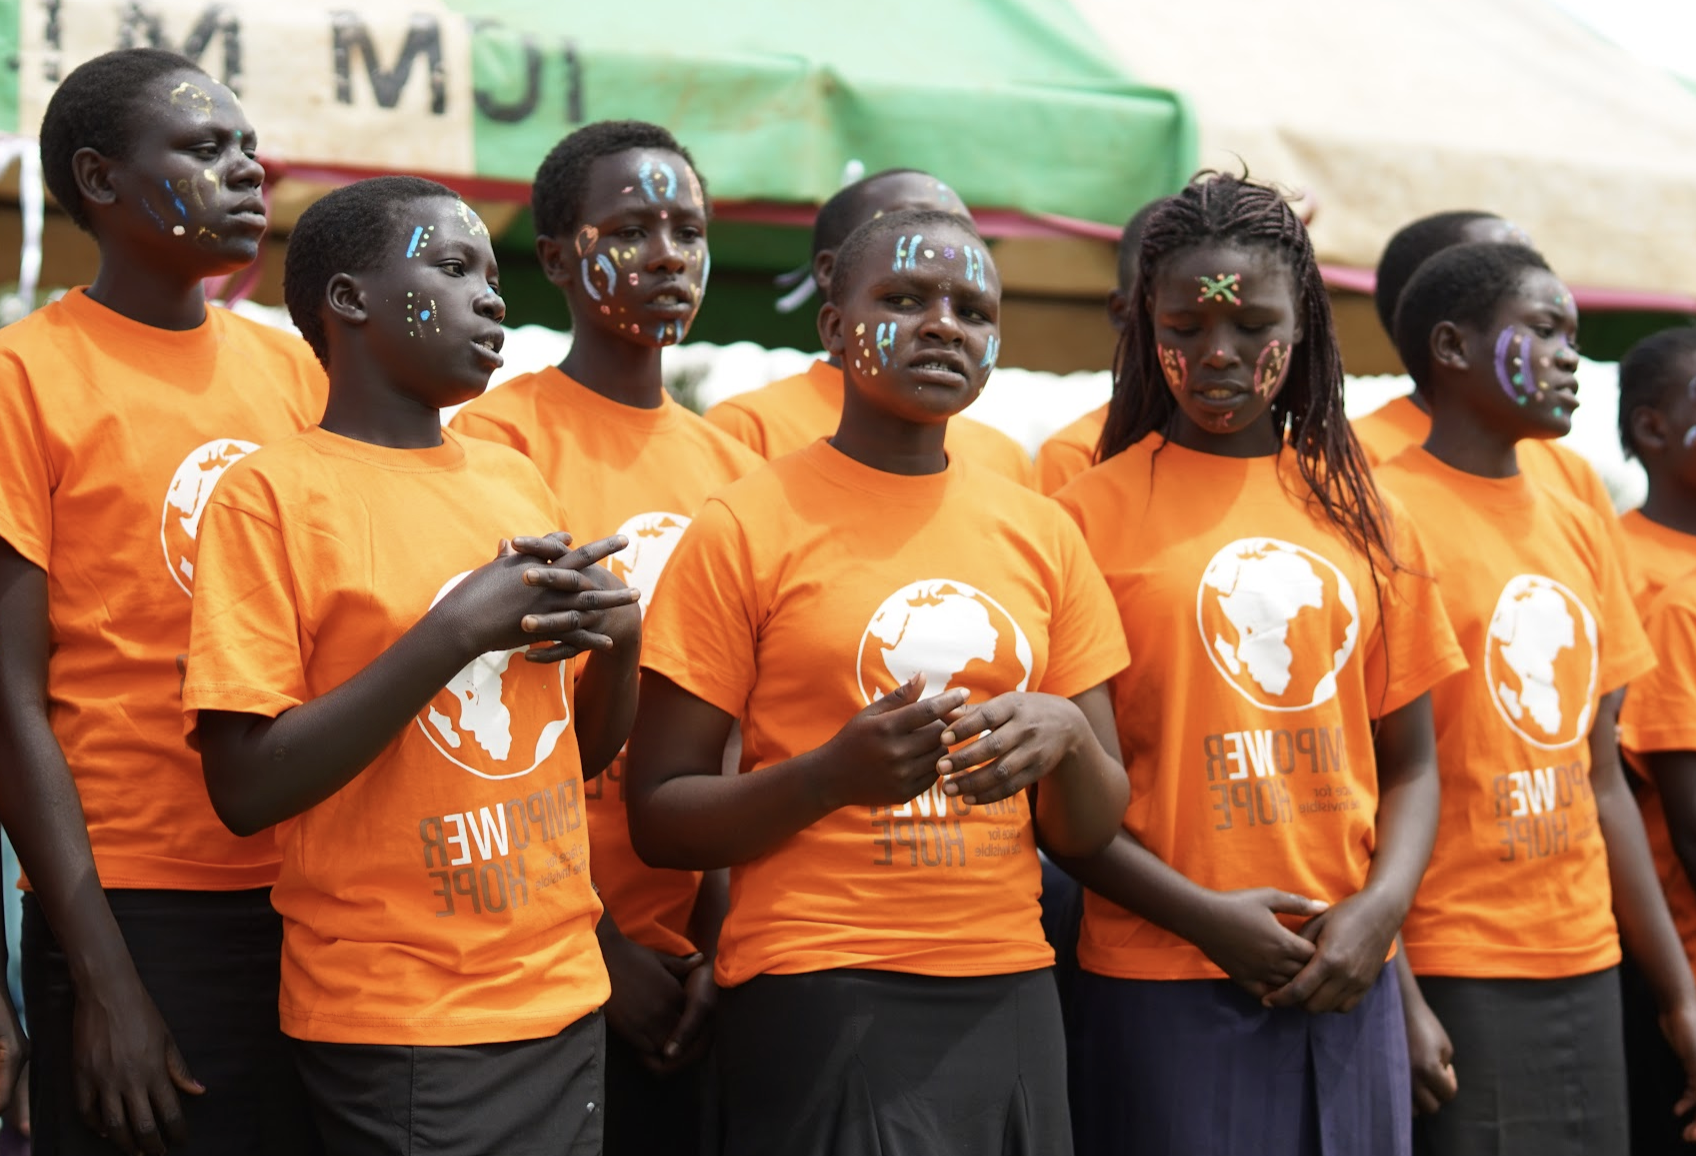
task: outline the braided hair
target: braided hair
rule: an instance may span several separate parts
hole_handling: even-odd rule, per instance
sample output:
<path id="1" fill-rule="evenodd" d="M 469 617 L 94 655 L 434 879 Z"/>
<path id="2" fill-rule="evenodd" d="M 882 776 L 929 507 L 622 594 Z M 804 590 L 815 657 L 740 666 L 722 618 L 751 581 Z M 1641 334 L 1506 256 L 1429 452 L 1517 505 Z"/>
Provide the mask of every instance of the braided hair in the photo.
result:
<path id="1" fill-rule="evenodd" d="M 1307 230 L 1280 193 L 1271 186 L 1229 174 L 1202 172 L 1180 193 L 1163 200 L 1143 228 L 1136 266 L 1137 283 L 1145 292 L 1163 266 L 1176 255 L 1210 243 L 1267 248 L 1278 254 L 1290 270 L 1299 297 L 1303 337 L 1293 350 L 1284 387 L 1271 404 L 1271 418 L 1282 443 L 1293 449 L 1312 501 L 1370 561 L 1376 554 L 1394 568 L 1388 514 L 1343 409 L 1344 374 L 1329 303 Z M 1155 432 L 1170 437 L 1178 409 L 1159 366 L 1153 319 L 1147 306 L 1134 309 L 1121 335 L 1114 362 L 1114 391 L 1096 458 L 1103 462 Z"/>

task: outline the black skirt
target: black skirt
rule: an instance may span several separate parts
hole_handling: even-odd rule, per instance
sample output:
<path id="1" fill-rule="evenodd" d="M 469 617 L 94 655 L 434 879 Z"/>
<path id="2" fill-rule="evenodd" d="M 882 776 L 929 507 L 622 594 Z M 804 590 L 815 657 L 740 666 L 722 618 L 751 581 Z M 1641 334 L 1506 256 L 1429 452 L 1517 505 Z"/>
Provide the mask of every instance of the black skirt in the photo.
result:
<path id="1" fill-rule="evenodd" d="M 721 994 L 715 1074 L 720 1087 L 718 1143 L 723 1156 L 1071 1156 L 1072 1142 L 1066 1099 L 1065 1045 L 1054 981 L 1049 969 L 989 977 L 937 977 L 843 968 L 801 975 L 763 975 Z"/>
<path id="2" fill-rule="evenodd" d="M 1550 980 L 1421 977 L 1421 991 L 1450 1036 L 1459 1095 L 1437 1112 L 1415 1121 L 1415 1151 L 1421 1156 L 1583 1156 L 1628 1152 L 1629 1131 L 1620 987 L 1616 968 L 1590 975 Z"/>

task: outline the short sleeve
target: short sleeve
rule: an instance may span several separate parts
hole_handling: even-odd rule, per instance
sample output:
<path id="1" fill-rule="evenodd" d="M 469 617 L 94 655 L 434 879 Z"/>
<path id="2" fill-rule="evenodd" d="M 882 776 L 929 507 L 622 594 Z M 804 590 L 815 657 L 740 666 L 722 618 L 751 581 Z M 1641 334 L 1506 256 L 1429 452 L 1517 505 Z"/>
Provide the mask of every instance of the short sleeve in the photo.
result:
<path id="1" fill-rule="evenodd" d="M 679 541 L 656 586 L 644 620 L 641 664 L 735 718 L 741 718 L 757 674 L 758 627 L 763 618 L 755 571 L 744 529 L 732 511 L 721 501 L 710 498 Z"/>
<path id="2" fill-rule="evenodd" d="M 53 474 L 44 430 L 28 375 L 15 357 L 0 352 L 0 536 L 25 559 L 45 571 L 51 551 L 53 530 L 52 506 Z"/>
<path id="3" fill-rule="evenodd" d="M 1380 561 L 1376 592 L 1362 591 L 1360 597 L 1374 596 L 1380 600 L 1381 626 L 1368 643 L 1366 669 L 1368 705 L 1371 716 L 1378 719 L 1400 709 L 1468 665 L 1440 595 L 1437 578 L 1418 531 L 1406 511 L 1397 503 L 1387 501 L 1391 518 L 1396 569 L 1386 575 Z"/>
<path id="4" fill-rule="evenodd" d="M 711 407 L 702 415 L 708 421 L 763 457 L 767 456 L 763 429 L 751 413 L 743 407 L 728 399 Z"/>
<path id="5" fill-rule="evenodd" d="M 275 717 L 308 698 L 295 584 L 276 510 L 256 478 L 237 467 L 221 480 L 202 517 L 190 643 L 183 690 L 186 732 L 193 733 L 199 710 L 221 710 Z"/>
<path id="6" fill-rule="evenodd" d="M 1658 661 L 1654 668 L 1631 682 L 1624 701 L 1618 725 L 1619 743 L 1626 750 L 1635 753 L 1675 750 L 1696 750 L 1696 583 L 1681 582 L 1667 590 L 1650 611 L 1646 624 L 1647 636 Z"/>
<path id="7" fill-rule="evenodd" d="M 1617 528 L 1617 520 L 1603 521 L 1595 514 L 1585 524 L 1592 537 L 1592 547 L 1597 560 L 1598 607 L 1601 656 L 1598 689 L 1604 695 L 1622 687 L 1655 665 L 1656 656 L 1643 629 L 1635 604 L 1633 587 L 1624 570 L 1621 555 L 1608 528 L 1610 522 Z"/>
<path id="8" fill-rule="evenodd" d="M 1057 518 L 1059 567 L 1055 611 L 1050 625 L 1048 659 L 1040 691 L 1070 698 L 1111 679 L 1131 663 L 1120 614 L 1104 577 L 1090 555 L 1081 533 L 1068 517 Z"/>

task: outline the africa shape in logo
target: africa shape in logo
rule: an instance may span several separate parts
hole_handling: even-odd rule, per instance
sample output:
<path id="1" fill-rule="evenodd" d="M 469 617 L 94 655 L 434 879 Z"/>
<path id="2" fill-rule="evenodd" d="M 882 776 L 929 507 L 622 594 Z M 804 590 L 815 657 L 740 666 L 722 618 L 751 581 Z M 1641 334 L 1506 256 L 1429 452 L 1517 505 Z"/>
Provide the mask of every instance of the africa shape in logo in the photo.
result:
<path id="1" fill-rule="evenodd" d="M 468 773 L 490 780 L 514 779 L 529 774 L 551 756 L 571 723 L 564 679 L 572 664 L 567 662 L 538 665 L 525 661 L 523 648 L 483 653 L 461 669 L 414 720 L 438 752 Z M 453 576 L 438 592 L 430 604 L 435 607 L 470 571 Z"/>
<path id="2" fill-rule="evenodd" d="M 922 670 L 927 677 L 922 696 L 928 698 L 955 687 L 969 689 L 971 702 L 982 702 L 1002 693 L 1027 690 L 1034 661 L 1029 640 L 1011 615 L 989 595 L 964 583 L 940 578 L 912 583 L 891 595 L 877 608 L 861 639 L 857 660 L 859 688 L 866 704 L 893 691 Z"/>
<path id="3" fill-rule="evenodd" d="M 1518 575 L 1506 583 L 1493 613 L 1486 640 L 1484 670 L 1492 701 L 1512 731 L 1534 746 L 1548 750 L 1568 746 L 1588 736 L 1599 674 L 1598 627 L 1589 609 L 1568 587 L 1543 575 Z"/>
<path id="4" fill-rule="evenodd" d="M 606 560 L 609 570 L 628 586 L 638 589 L 642 596 L 639 608 L 644 616 L 651 595 L 678 542 L 692 521 L 684 515 L 664 512 L 650 512 L 633 516 L 622 524 L 616 532 L 628 538 L 629 546 Z"/>
<path id="5" fill-rule="evenodd" d="M 255 443 L 237 439 L 218 439 L 199 446 L 188 455 L 174 473 L 164 501 L 160 535 L 166 561 L 173 579 L 184 592 L 192 596 L 195 548 L 200 521 L 215 484 L 229 467 L 259 448 Z"/>
<path id="6" fill-rule="evenodd" d="M 1271 538 L 1243 538 L 1225 546 L 1209 561 L 1197 589 L 1197 620 L 1204 647 L 1216 669 L 1239 694 L 1260 708 L 1273 711 L 1298 711 L 1325 703 L 1337 694 L 1337 678 L 1357 646 L 1361 618 L 1355 593 L 1344 575 L 1327 558 L 1295 544 Z"/>

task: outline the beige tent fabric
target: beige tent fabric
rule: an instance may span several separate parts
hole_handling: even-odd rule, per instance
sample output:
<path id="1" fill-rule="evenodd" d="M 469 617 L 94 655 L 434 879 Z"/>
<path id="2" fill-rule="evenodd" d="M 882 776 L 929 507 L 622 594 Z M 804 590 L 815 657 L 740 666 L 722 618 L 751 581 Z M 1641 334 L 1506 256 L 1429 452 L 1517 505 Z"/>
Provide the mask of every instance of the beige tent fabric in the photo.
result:
<path id="1" fill-rule="evenodd" d="M 1323 261 L 1370 269 L 1391 233 L 1411 219 L 1443 209 L 1477 208 L 1500 212 L 1526 230 L 1570 284 L 1696 296 L 1696 96 L 1666 74 L 1601 39 L 1544 0 L 1204 0 L 1071 0 L 1133 77 L 1187 94 L 1199 120 L 1201 165 L 1235 169 L 1241 156 L 1254 175 L 1306 190 L 1318 199 L 1312 232 Z"/>

